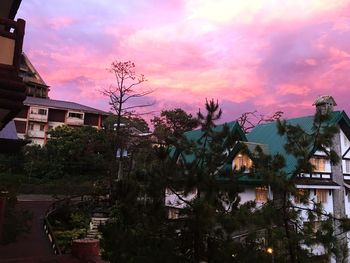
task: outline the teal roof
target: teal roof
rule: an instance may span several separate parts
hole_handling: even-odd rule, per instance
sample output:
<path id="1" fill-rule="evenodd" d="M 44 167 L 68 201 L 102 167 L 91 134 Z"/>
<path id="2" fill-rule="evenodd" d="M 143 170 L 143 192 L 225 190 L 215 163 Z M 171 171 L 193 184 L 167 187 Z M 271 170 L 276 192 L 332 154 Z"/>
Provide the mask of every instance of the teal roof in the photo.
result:
<path id="1" fill-rule="evenodd" d="M 227 125 L 230 131 L 231 132 L 236 133 L 238 136 L 238 140 L 245 141 L 247 141 L 247 137 L 246 136 L 242 130 L 238 122 L 237 121 L 234 121 L 230 122 L 218 125 L 213 129 L 215 132 L 219 132 L 223 131 L 224 124 L 225 125 Z M 201 138 L 202 134 L 203 136 L 203 131 L 200 129 L 196 129 L 196 130 L 185 132 L 184 135 L 188 140 L 196 141 Z"/>
<path id="2" fill-rule="evenodd" d="M 276 122 L 272 122 L 270 123 L 262 124 L 257 126 L 247 135 L 248 141 L 263 144 L 267 144 L 270 154 L 280 154 L 285 157 L 286 164 L 285 171 L 287 174 L 291 174 L 296 166 L 297 162 L 294 156 L 287 154 L 284 148 L 286 141 L 286 136 L 279 136 Z M 311 134 L 314 120 L 314 116 L 304 116 L 306 117 L 301 117 L 287 120 L 287 123 L 293 125 L 298 125 L 302 128 L 308 133 Z M 330 118 L 325 125 L 331 125 L 338 124 L 342 121 L 344 121 L 346 125 L 350 127 L 350 121 L 348 117 L 344 111 L 336 111 L 331 113 Z"/>
<path id="3" fill-rule="evenodd" d="M 242 130 L 238 122 L 237 121 L 233 121 L 233 122 L 226 123 L 219 125 L 218 125 L 214 128 L 214 132 L 222 132 L 225 124 L 228 128 L 231 133 L 232 133 L 237 137 L 237 141 L 247 141 L 247 137 L 246 136 Z M 198 141 L 202 136 L 204 132 L 200 129 L 195 129 L 197 130 L 189 131 L 184 133 L 184 137 L 188 140 L 191 141 L 200 147 L 201 146 Z M 195 157 L 196 156 L 192 153 L 181 153 L 182 158 L 187 162 L 189 163 L 194 161 Z"/>

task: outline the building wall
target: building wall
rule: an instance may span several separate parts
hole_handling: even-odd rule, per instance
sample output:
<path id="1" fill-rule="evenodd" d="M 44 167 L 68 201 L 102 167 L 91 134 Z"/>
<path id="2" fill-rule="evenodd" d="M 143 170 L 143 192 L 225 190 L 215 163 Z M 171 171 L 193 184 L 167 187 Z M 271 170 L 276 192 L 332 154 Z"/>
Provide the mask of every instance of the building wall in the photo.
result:
<path id="1" fill-rule="evenodd" d="M 73 110 L 67 109 L 57 109 L 49 108 L 45 106 L 35 105 L 31 105 L 25 107 L 18 115 L 15 119 L 15 121 L 18 137 L 22 139 L 30 139 L 34 145 L 35 144 L 44 145 L 49 135 L 47 135 L 47 131 L 48 131 L 62 125 L 68 125 L 74 127 L 87 125 L 92 126 L 99 128 L 102 120 L 104 116 L 98 114 L 86 113 L 82 111 Z"/>

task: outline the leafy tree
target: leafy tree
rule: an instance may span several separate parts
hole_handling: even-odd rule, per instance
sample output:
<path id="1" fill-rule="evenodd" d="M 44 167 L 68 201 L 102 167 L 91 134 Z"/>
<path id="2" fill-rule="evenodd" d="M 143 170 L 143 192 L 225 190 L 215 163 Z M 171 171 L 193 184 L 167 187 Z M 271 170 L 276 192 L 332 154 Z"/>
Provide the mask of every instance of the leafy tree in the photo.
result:
<path id="1" fill-rule="evenodd" d="M 198 120 L 190 114 L 186 113 L 182 108 L 176 108 L 172 110 L 162 110 L 162 111 L 159 117 L 154 117 L 151 121 L 154 127 L 154 131 L 153 133 L 157 138 L 161 142 L 165 142 L 167 145 L 174 141 L 174 139 L 180 138 L 184 132 L 192 130 L 198 126 Z"/>
<path id="2" fill-rule="evenodd" d="M 35 177 L 59 178 L 68 175 L 80 175 L 85 176 L 89 175 L 102 174 L 106 173 L 106 165 L 109 154 L 108 141 L 104 131 L 87 126 L 76 128 L 65 126 L 60 126 L 49 132 L 50 139 L 48 140 L 46 145 L 42 147 L 38 146 L 29 146 L 25 148 L 25 169 L 28 175 Z"/>

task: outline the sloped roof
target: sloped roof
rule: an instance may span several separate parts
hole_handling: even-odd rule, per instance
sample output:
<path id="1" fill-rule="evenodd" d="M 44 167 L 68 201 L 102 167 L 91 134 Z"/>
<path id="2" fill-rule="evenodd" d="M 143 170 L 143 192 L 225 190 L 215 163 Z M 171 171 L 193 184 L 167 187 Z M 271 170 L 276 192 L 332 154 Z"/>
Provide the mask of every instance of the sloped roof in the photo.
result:
<path id="1" fill-rule="evenodd" d="M 44 87 L 49 87 L 45 82 L 29 59 L 25 53 L 22 53 L 21 60 L 20 70 L 21 70 L 20 74 L 23 79 L 24 82 L 27 83 L 34 83 L 37 85 L 46 86 Z"/>
<path id="2" fill-rule="evenodd" d="M 12 119 L 0 132 L 0 139 L 17 140 L 18 138 L 14 121 Z"/>
<path id="3" fill-rule="evenodd" d="M 230 122 L 218 125 L 213 129 L 215 133 L 216 132 L 220 132 L 223 131 L 224 125 L 228 125 L 227 126 L 231 132 L 236 132 L 242 142 L 247 140 L 246 136 L 242 130 L 238 122 L 237 121 L 233 121 L 231 122 Z M 203 131 L 201 129 L 198 129 L 190 131 L 184 133 L 184 136 L 189 140 L 195 141 L 199 139 L 203 135 Z"/>
<path id="4" fill-rule="evenodd" d="M 40 106 L 44 106 L 49 108 L 60 109 L 66 109 L 80 111 L 97 114 L 106 115 L 110 115 L 110 113 L 90 107 L 80 104 L 74 102 L 57 100 L 49 99 L 45 98 L 27 97 L 25 101 L 24 100 L 24 105 L 30 106 L 35 105 Z"/>
<path id="5" fill-rule="evenodd" d="M 333 97 L 328 95 L 322 95 L 317 98 L 313 104 L 314 105 L 319 106 L 317 105 L 322 105 L 327 103 L 331 103 L 335 106 L 337 106 L 337 105 Z"/>
<path id="6" fill-rule="evenodd" d="M 284 146 L 286 142 L 286 136 L 280 136 L 277 129 L 276 122 L 270 122 L 272 123 L 262 124 L 257 126 L 247 135 L 248 141 L 258 143 L 267 144 L 270 152 L 270 154 L 281 154 L 285 159 L 286 163 L 285 172 L 289 174 L 293 172 L 297 164 L 297 162 L 294 156 L 285 152 Z M 311 134 L 314 120 L 314 116 L 307 116 L 303 117 L 295 118 L 287 120 L 287 123 L 293 125 L 298 125 L 308 133 Z M 350 121 L 348 117 L 344 111 L 336 111 L 330 113 L 330 118 L 325 124 L 330 126 L 335 124 L 339 124 L 343 120 L 347 126 L 350 126 Z"/>

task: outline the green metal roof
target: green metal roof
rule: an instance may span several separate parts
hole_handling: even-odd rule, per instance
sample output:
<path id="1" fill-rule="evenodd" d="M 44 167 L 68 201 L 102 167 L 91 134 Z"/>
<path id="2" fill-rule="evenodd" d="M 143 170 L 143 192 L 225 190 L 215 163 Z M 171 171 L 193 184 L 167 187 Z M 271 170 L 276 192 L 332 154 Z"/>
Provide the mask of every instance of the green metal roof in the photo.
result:
<path id="1" fill-rule="evenodd" d="M 247 137 L 246 136 L 242 130 L 238 122 L 237 121 L 233 121 L 233 122 L 226 123 L 219 125 L 218 125 L 214 128 L 214 132 L 222 132 L 225 124 L 228 128 L 230 132 L 237 136 L 237 141 L 247 141 Z M 192 141 L 196 146 L 201 147 L 200 143 L 197 141 L 202 137 L 203 133 L 204 132 L 200 129 L 196 129 L 198 130 L 189 131 L 184 133 L 184 137 L 185 136 L 187 140 Z M 194 161 L 196 156 L 192 153 L 188 153 L 184 152 L 182 153 L 181 154 L 182 158 L 188 163 L 190 163 Z"/>
<path id="2" fill-rule="evenodd" d="M 219 132 L 223 131 L 224 124 L 225 125 L 227 125 L 229 129 L 229 131 L 237 134 L 240 141 L 247 141 L 247 137 L 246 136 L 242 130 L 238 122 L 237 121 L 233 121 L 231 122 L 230 122 L 218 125 L 213 129 L 215 132 Z M 197 141 L 203 135 L 203 131 L 200 129 L 196 129 L 196 130 L 185 132 L 184 135 L 188 140 Z"/>
<path id="3" fill-rule="evenodd" d="M 247 135 L 248 141 L 258 143 L 267 144 L 269 149 L 270 154 L 281 154 L 285 159 L 286 163 L 285 172 L 291 174 L 295 168 L 297 163 L 295 157 L 291 155 L 286 153 L 284 146 L 286 142 L 286 136 L 279 136 L 276 122 L 270 122 L 272 123 L 262 124 L 257 126 Z M 301 117 L 287 120 L 287 123 L 293 125 L 298 125 L 302 128 L 308 133 L 311 134 L 314 120 L 314 116 L 304 116 L 306 117 Z M 344 111 L 336 111 L 331 113 L 330 118 L 325 125 L 329 125 L 339 124 L 341 120 L 344 121 L 346 125 L 350 127 L 350 121 L 348 117 Z"/>

